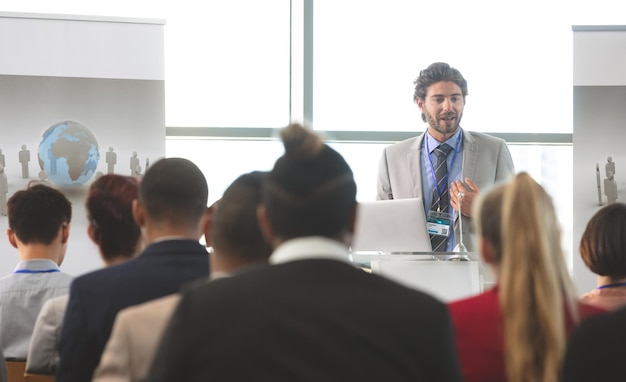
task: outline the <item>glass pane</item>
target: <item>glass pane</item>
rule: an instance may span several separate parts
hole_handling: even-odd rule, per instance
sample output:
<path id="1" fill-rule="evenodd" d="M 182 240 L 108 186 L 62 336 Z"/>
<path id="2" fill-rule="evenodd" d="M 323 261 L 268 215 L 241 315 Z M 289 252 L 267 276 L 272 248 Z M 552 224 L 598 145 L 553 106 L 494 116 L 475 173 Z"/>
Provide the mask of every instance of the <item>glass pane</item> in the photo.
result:
<path id="1" fill-rule="evenodd" d="M 545 188 L 552 198 L 562 230 L 561 241 L 569 270 L 573 273 L 573 256 L 578 256 L 578 243 L 573 243 L 573 194 L 571 189 L 573 182 L 573 146 L 569 145 L 556 146 L 538 145 L 509 145 L 510 149 L 517 171 L 526 171 Z"/>
<path id="2" fill-rule="evenodd" d="M 167 138 L 166 143 L 166 156 L 186 158 L 192 161 L 201 169 L 207 180 L 209 188 L 209 203 L 212 203 L 220 198 L 227 187 L 241 174 L 255 170 L 268 171 L 272 169 L 274 163 L 283 153 L 282 143 L 278 141 L 251 141 L 196 139 L 181 139 Z"/>
<path id="3" fill-rule="evenodd" d="M 424 131 L 419 110 L 412 100 L 413 82 L 420 70 L 437 61 L 444 61 L 459 69 L 468 81 L 469 91 L 462 126 L 469 130 L 494 132 L 572 133 L 572 22 L 599 23 L 624 23 L 609 9 L 619 9 L 621 1 L 603 1 L 590 7 L 579 1 L 568 3 L 565 8 L 559 3 L 534 0 L 521 2 L 475 1 L 453 0 L 444 3 L 407 0 L 390 0 L 383 2 L 352 0 L 335 1 L 321 0 L 314 3 L 314 90 L 313 121 L 317 130 Z M 489 9 L 487 13 L 476 10 Z"/>
<path id="4" fill-rule="evenodd" d="M 215 0 L 206 2 L 194 1 L 173 2 L 168 9 L 165 36 L 166 126 L 196 127 L 200 126 L 219 127 L 283 127 L 289 122 L 290 70 L 290 0 L 257 1 L 253 0 Z"/>

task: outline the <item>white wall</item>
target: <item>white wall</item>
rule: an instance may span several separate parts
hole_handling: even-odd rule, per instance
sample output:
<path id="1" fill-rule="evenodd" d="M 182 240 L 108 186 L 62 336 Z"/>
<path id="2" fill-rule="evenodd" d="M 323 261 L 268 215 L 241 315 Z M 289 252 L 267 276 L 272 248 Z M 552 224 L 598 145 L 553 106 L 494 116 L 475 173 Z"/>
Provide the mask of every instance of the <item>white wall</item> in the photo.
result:
<path id="1" fill-rule="evenodd" d="M 574 175 L 573 180 L 573 208 L 574 216 L 573 239 L 574 257 L 573 262 L 574 278 L 580 293 L 592 290 L 596 285 L 596 276 L 586 268 L 580 257 L 578 249 L 581 236 L 588 221 L 599 208 L 598 203 L 595 166 L 598 162 L 601 172 L 601 184 L 605 176 L 605 166 L 608 156 L 612 156 L 616 169 L 615 179 L 618 186 L 618 201 L 626 203 L 626 153 L 624 146 L 626 139 L 626 64 L 626 26 L 603 27 L 575 26 L 573 30 L 574 52 L 573 73 L 574 77 L 573 158 Z M 603 194 L 604 204 L 606 199 Z"/>
<path id="2" fill-rule="evenodd" d="M 99 171 L 106 172 L 105 153 L 112 145 L 117 153 L 118 162 L 115 171 L 130 176 L 130 156 L 136 150 L 144 168 L 146 157 L 152 161 L 165 156 L 165 132 L 163 64 L 163 22 L 151 20 L 67 17 L 0 13 L 0 87 L 0 146 L 6 159 L 6 172 L 9 184 L 8 197 L 38 176 L 37 149 L 43 132 L 53 124 L 67 120 L 80 122 L 92 131 L 98 141 L 100 154 Z M 68 251 L 62 269 L 71 274 L 78 275 L 102 266 L 96 247 L 87 238 L 84 198 L 90 182 L 79 188 L 62 190 L 73 203 L 73 214 Z M 11 273 L 18 259 L 14 250 L 3 236 L 0 240 L 0 252 L 4 257 L 0 263 L 0 275 Z M 30 179 L 22 179 L 18 152 L 24 143 L 31 152 Z M 7 218 L 2 216 L 0 220 L 2 235 L 8 226 Z"/>

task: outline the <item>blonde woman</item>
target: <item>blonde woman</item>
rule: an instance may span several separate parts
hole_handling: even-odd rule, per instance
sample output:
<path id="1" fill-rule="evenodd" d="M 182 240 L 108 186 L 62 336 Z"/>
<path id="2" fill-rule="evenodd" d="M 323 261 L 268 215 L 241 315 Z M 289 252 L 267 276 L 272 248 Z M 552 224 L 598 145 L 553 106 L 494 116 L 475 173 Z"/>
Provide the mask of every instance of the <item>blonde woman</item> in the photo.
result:
<path id="1" fill-rule="evenodd" d="M 454 325 L 458 351 L 465 381 L 557 382 L 565 348 L 567 334 L 581 318 L 604 312 L 604 310 L 578 302 L 578 297 L 566 267 L 560 243 L 560 231 L 553 204 L 545 190 L 526 173 L 519 173 L 509 184 L 497 186 L 483 195 L 475 207 L 474 214 L 480 239 L 479 248 L 484 261 L 493 268 L 498 280 L 494 288 L 480 295 L 451 303 L 450 309 Z"/>

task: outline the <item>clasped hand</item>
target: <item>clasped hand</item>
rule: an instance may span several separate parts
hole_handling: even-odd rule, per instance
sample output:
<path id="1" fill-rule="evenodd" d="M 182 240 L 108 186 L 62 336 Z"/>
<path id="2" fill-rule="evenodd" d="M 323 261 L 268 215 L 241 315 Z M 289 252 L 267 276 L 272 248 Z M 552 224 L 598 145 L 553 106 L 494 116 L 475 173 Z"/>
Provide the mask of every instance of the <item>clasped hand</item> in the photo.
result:
<path id="1" fill-rule="evenodd" d="M 472 207 L 474 199 L 480 191 L 478 187 L 470 178 L 465 178 L 465 183 L 461 181 L 453 181 L 450 185 L 450 203 L 453 208 L 458 211 L 460 209 L 463 216 L 472 217 Z M 463 196 L 461 199 L 461 203 L 459 208 L 459 192 L 463 192 Z"/>

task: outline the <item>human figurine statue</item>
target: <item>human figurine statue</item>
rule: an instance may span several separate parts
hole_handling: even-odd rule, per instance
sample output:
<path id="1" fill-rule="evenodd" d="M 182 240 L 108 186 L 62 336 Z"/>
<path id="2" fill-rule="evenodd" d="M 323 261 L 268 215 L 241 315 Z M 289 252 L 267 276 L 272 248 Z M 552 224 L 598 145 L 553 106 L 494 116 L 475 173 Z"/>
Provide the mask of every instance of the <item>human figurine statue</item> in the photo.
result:
<path id="1" fill-rule="evenodd" d="M 135 167 L 133 175 L 134 177 L 138 178 L 138 179 L 142 177 L 142 167 L 139 165 Z"/>
<path id="2" fill-rule="evenodd" d="M 113 147 L 109 147 L 109 148 L 106 154 L 107 172 L 109 174 L 113 174 L 114 172 L 114 165 L 116 164 L 117 160 L 117 155 L 114 151 Z"/>
<path id="3" fill-rule="evenodd" d="M 32 180 L 28 182 L 28 187 L 29 187 L 40 184 L 48 185 L 49 186 L 50 185 L 48 175 L 45 170 L 42 170 L 38 172 L 38 177 L 36 180 Z"/>
<path id="4" fill-rule="evenodd" d="M 150 162 L 149 163 L 149 158 L 146 158 L 145 168 L 144 169 L 144 173 L 148 170 Z"/>
<path id="5" fill-rule="evenodd" d="M 0 215 L 7 216 L 7 200 L 8 186 L 8 182 L 7 177 L 4 171 L 4 165 L 0 164 Z"/>
<path id="6" fill-rule="evenodd" d="M 610 171 L 613 175 L 613 176 L 616 174 L 615 169 L 615 163 L 613 162 L 613 158 L 610 156 L 607 157 L 607 162 L 605 166 L 606 177 L 609 178 L 610 178 L 608 174 L 609 174 Z"/>
<path id="7" fill-rule="evenodd" d="M 140 166 L 140 162 L 138 157 L 137 156 L 137 152 L 135 151 L 134 150 L 130 159 L 130 164 L 131 176 L 137 175 L 136 174 L 136 168 Z"/>
<path id="8" fill-rule="evenodd" d="M 48 181 L 48 177 L 47 173 L 43 170 L 38 173 L 38 177 L 41 182 L 45 182 Z"/>
<path id="9" fill-rule="evenodd" d="M 607 178 L 605 179 L 604 180 L 604 194 L 606 195 L 607 199 L 607 204 L 610 204 L 615 202 L 617 198 L 617 184 L 615 180 L 614 179 L 613 173 L 609 171 L 607 174 Z"/>
<path id="10" fill-rule="evenodd" d="M 22 178 L 28 178 L 29 176 L 29 170 L 30 152 L 26 147 L 26 145 L 22 145 L 20 150 L 19 153 L 19 160 L 22 166 Z"/>
<path id="11" fill-rule="evenodd" d="M 5 156 L 2 151 L 2 149 L 0 149 L 0 166 L 1 164 L 4 168 L 6 165 L 5 160 Z"/>

